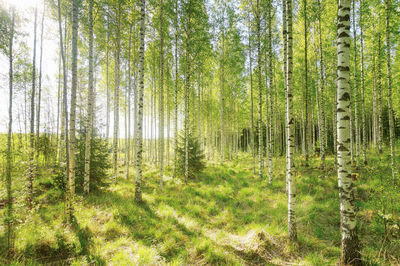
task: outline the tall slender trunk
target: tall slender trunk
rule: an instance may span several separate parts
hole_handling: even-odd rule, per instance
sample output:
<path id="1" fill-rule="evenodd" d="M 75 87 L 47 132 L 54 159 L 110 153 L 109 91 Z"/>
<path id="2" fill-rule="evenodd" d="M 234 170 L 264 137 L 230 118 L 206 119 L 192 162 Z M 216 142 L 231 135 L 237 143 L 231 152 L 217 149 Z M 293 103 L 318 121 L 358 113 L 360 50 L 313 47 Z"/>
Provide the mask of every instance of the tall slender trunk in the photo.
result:
<path id="1" fill-rule="evenodd" d="M 337 169 L 337 163 L 338 161 L 336 149 L 337 143 L 337 114 L 336 109 L 337 99 L 337 95 L 335 89 L 335 83 L 336 79 L 334 78 L 335 76 L 335 70 L 337 70 L 337 65 L 335 61 L 331 63 L 334 67 L 332 69 L 332 76 L 331 74 L 332 80 L 332 91 L 334 95 L 332 103 L 332 121 L 333 141 L 333 151 L 332 151 L 334 155 L 334 167 L 336 171 Z"/>
<path id="2" fill-rule="evenodd" d="M 175 111 L 174 118 L 174 170 L 174 177 L 176 177 L 177 163 L 177 158 L 178 140 L 179 136 L 178 135 L 178 0 L 176 0 L 175 3 L 175 10 L 176 14 L 175 21 L 175 55 L 174 53 L 175 59 L 175 81 L 174 102 L 174 113 Z"/>
<path id="3" fill-rule="evenodd" d="M 259 0 L 257 0 L 257 16 L 256 20 L 257 34 L 257 49 L 258 79 L 258 115 L 259 113 L 258 122 L 258 146 L 259 168 L 259 178 L 261 179 L 263 176 L 263 138 L 262 105 L 262 91 L 261 68 L 261 60 L 262 62 L 261 53 L 261 13 L 259 5 Z"/>
<path id="4" fill-rule="evenodd" d="M 62 112 L 63 116 L 62 123 L 65 126 L 61 126 L 62 130 L 62 134 L 64 134 L 66 160 L 65 179 L 67 182 L 69 179 L 69 166 L 70 162 L 69 149 L 69 128 L 68 109 L 67 94 L 68 96 L 67 87 L 67 69 L 66 65 L 67 65 L 64 51 L 64 47 L 62 29 L 62 24 L 61 7 L 60 0 L 58 0 L 58 20 L 59 28 L 60 50 L 62 62 L 63 80 L 63 101 L 62 99 L 63 105 Z M 65 32 L 66 34 L 66 27 Z"/>
<path id="5" fill-rule="evenodd" d="M 138 73 L 137 68 L 138 58 L 136 55 L 136 45 L 137 41 L 136 30 L 136 25 L 135 27 L 134 34 L 135 32 L 133 45 L 134 57 L 134 61 L 133 59 L 134 67 L 133 74 L 134 78 L 133 89 L 134 96 L 133 101 L 134 99 L 133 109 L 134 115 L 133 138 L 132 142 L 133 144 L 132 155 L 134 159 L 134 161 L 136 161 L 136 155 L 135 157 L 136 149 L 136 143 L 137 127 L 138 113 L 137 115 L 138 107 L 138 91 L 137 86 L 138 88 L 138 81 L 137 83 L 138 77 Z M 136 162 L 133 164 L 136 165 Z"/>
<path id="6" fill-rule="evenodd" d="M 89 74 L 88 81 L 88 109 L 86 133 L 85 146 L 85 151 L 84 184 L 84 192 L 89 194 L 90 186 L 90 174 L 91 146 L 93 123 L 93 115 L 94 111 L 93 107 L 94 99 L 93 62 L 93 1 L 95 0 L 90 0 L 89 3 L 89 71 L 88 76 Z"/>
<path id="7" fill-rule="evenodd" d="M 268 76 L 269 80 L 268 84 L 269 90 L 267 93 L 269 93 L 269 100 L 268 104 L 269 108 L 268 129 L 268 142 L 267 146 L 268 154 L 268 181 L 271 186 L 272 182 L 273 174 L 272 153 L 273 137 L 272 133 L 273 121 L 273 93 L 272 89 L 273 79 L 273 64 L 272 57 L 273 57 L 272 46 L 272 0 L 269 0 L 268 3 Z"/>
<path id="8" fill-rule="evenodd" d="M 129 179 L 130 175 L 130 155 L 131 145 L 130 147 L 131 141 L 131 95 L 132 91 L 131 76 L 131 51 L 132 35 L 131 37 L 132 31 L 132 26 L 130 26 L 129 33 L 128 55 L 128 86 L 128 90 L 126 95 L 127 97 L 127 101 L 126 106 L 127 104 L 128 119 L 126 143 L 126 179 Z"/>
<path id="9" fill-rule="evenodd" d="M 38 163 L 39 158 L 40 130 L 40 116 L 41 102 L 42 82 L 42 69 L 43 49 L 43 40 L 44 26 L 45 10 L 45 6 L 44 4 L 43 9 L 43 10 L 41 26 L 40 55 L 39 60 L 39 68 L 38 89 L 38 98 L 37 102 L 36 119 L 36 162 Z"/>
<path id="10" fill-rule="evenodd" d="M 363 32 L 363 27 L 362 12 L 363 14 L 362 6 L 363 2 L 360 0 L 360 13 L 359 17 L 360 31 L 360 46 L 361 68 L 361 113 L 363 137 L 362 147 L 363 159 L 363 164 L 366 165 L 367 163 L 366 153 L 367 145 L 367 133 L 366 129 L 365 112 L 365 101 L 364 70 L 364 53 Z"/>
<path id="11" fill-rule="evenodd" d="M 320 136 L 321 136 L 320 141 L 320 149 L 321 165 L 322 169 L 325 169 L 325 157 L 326 141 L 325 108 L 326 110 L 325 103 L 325 69 L 323 57 L 322 36 L 321 18 L 322 14 L 321 4 L 320 0 L 318 0 L 318 5 L 319 13 L 318 17 L 319 37 L 319 50 L 320 60 L 319 64 L 320 68 L 320 108 L 321 112 L 320 123 L 321 121 L 320 128 L 321 133 Z"/>
<path id="12" fill-rule="evenodd" d="M 14 31 L 15 11 L 13 7 L 11 10 L 11 23 L 9 45 L 9 102 L 9 121 L 8 125 L 7 146 L 7 150 L 6 157 L 7 161 L 6 172 L 6 178 L 7 200 L 7 216 L 6 220 L 7 232 L 7 246 L 9 251 L 12 251 L 14 244 L 14 239 L 13 224 L 14 219 L 13 214 L 13 206 L 12 183 L 12 152 L 13 152 L 11 143 L 12 139 L 12 125 L 13 119 L 12 115 L 13 109 L 13 71 L 13 51 Z"/>
<path id="13" fill-rule="evenodd" d="M 202 92 L 201 76 L 199 77 L 198 86 L 198 95 L 197 99 L 198 103 L 197 108 L 197 132 L 198 132 L 197 136 L 200 142 L 200 144 L 201 146 L 203 142 L 202 140 L 202 136 L 201 119 L 201 111 L 202 113 L 201 104 L 201 90 Z M 203 149 L 202 145 L 201 148 Z"/>
<path id="14" fill-rule="evenodd" d="M 224 71 L 225 59 L 225 33 L 224 22 L 225 10 L 223 10 L 222 34 L 222 40 L 221 61 L 221 73 L 220 80 L 221 84 L 220 97 L 220 162 L 221 166 L 224 160 L 224 150 L 225 146 L 224 131 L 225 130 L 224 125 L 224 95 L 225 75 Z"/>
<path id="15" fill-rule="evenodd" d="M 151 114 L 150 118 L 151 124 L 151 140 L 152 146 L 151 144 L 152 158 L 152 163 L 156 165 L 158 161 L 157 156 L 157 149 L 156 130 L 157 132 L 156 125 L 156 119 L 157 121 L 156 112 L 157 101 L 156 92 L 156 81 L 157 77 L 156 72 L 156 56 L 154 52 L 153 54 L 153 59 L 152 66 L 153 70 L 152 77 L 152 81 L 151 102 Z"/>
<path id="16" fill-rule="evenodd" d="M 170 77 L 171 73 L 168 69 L 167 80 L 166 93 L 167 97 L 166 101 L 167 111 L 167 132 L 166 151 L 166 158 L 167 166 L 169 166 L 170 162 L 170 138 L 171 126 L 170 115 L 171 117 L 170 110 Z M 167 69 L 169 65 L 167 62 Z"/>
<path id="17" fill-rule="evenodd" d="M 392 100 L 392 84 L 391 61 L 391 53 L 390 30 L 390 0 L 385 0 L 386 22 L 386 45 L 387 67 L 387 74 L 388 96 L 389 122 L 389 135 L 390 139 L 391 159 L 391 164 L 392 176 L 394 184 L 398 183 L 397 182 L 397 171 L 395 163 L 395 143 L 394 118 Z"/>
<path id="18" fill-rule="evenodd" d="M 37 27 L 37 7 L 35 7 L 34 33 L 34 46 L 33 53 L 32 76 L 32 86 L 31 95 L 30 118 L 30 150 L 29 154 L 30 163 L 28 172 L 29 178 L 29 184 L 28 185 L 29 189 L 28 200 L 28 205 L 31 209 L 33 202 L 33 181 L 35 177 L 35 171 L 36 173 L 34 158 L 34 130 L 35 108 L 35 101 L 36 79 L 36 49 Z"/>
<path id="19" fill-rule="evenodd" d="M 159 107 L 159 148 L 160 172 L 159 189 L 162 190 L 163 186 L 163 182 L 164 160 L 164 86 L 164 42 L 163 19 L 163 0 L 160 0 L 160 76 Z"/>
<path id="20" fill-rule="evenodd" d="M 136 139 L 136 160 L 135 158 L 136 166 L 135 193 L 135 199 L 138 203 L 142 201 L 142 187 L 141 189 L 142 181 L 142 166 L 143 144 L 143 134 L 142 130 L 143 120 L 143 105 L 144 83 L 144 55 L 145 45 L 144 41 L 145 29 L 145 0 L 140 0 L 140 20 L 139 59 L 139 80 L 138 103 L 137 114 L 138 118 L 136 122 L 137 126 Z"/>
<path id="21" fill-rule="evenodd" d="M 76 105 L 77 83 L 78 81 L 77 70 L 78 48 L 77 50 L 78 34 L 78 0 L 73 0 L 73 4 L 72 33 L 72 77 L 71 96 L 70 119 L 70 133 L 69 139 L 70 143 L 69 148 L 69 178 L 68 185 L 67 206 L 67 210 L 69 221 L 72 221 L 73 217 L 75 186 L 75 133 Z"/>
<path id="22" fill-rule="evenodd" d="M 128 135 L 127 130 L 128 132 L 128 125 L 127 127 L 128 121 L 128 92 L 128 88 L 125 88 L 125 90 L 122 90 L 122 92 L 124 100 L 123 111 L 124 109 L 124 141 L 123 139 L 124 147 L 124 160 L 123 165 L 126 166 L 127 164 L 128 143 Z M 120 142 L 122 141 L 121 139 Z M 122 146 L 121 144 L 120 146 Z"/>
<path id="23" fill-rule="evenodd" d="M 287 98 L 287 0 L 282 0 L 282 23 L 283 31 L 282 29 L 283 39 L 283 64 L 284 84 L 285 98 Z M 282 132 L 284 139 L 281 144 L 282 151 L 285 150 L 287 154 L 288 151 L 285 148 L 285 144 L 284 144 L 287 140 L 287 133 L 285 127 Z M 286 193 L 288 190 L 288 185 L 287 174 L 286 177 Z M 288 104 L 285 100 L 285 105 Z M 285 108 L 286 110 L 287 106 L 285 106 Z"/>
<path id="24" fill-rule="evenodd" d="M 253 112 L 254 107 L 253 92 L 253 87 L 252 68 L 252 57 L 251 48 L 252 50 L 251 43 L 251 25 L 250 25 L 249 26 L 249 45 L 248 43 L 249 49 L 249 64 L 250 64 L 249 68 L 250 72 L 250 99 L 251 103 L 250 112 L 251 117 L 250 134 L 250 143 L 252 155 L 253 163 L 253 174 L 255 174 L 255 154 L 254 135 L 254 117 Z M 251 22 L 252 21 L 249 21 L 249 25 Z"/>
<path id="25" fill-rule="evenodd" d="M 307 141 L 309 137 L 308 136 L 308 34 L 307 13 L 307 0 L 303 0 L 304 10 L 303 9 L 304 15 L 304 40 L 305 44 L 304 53 L 304 58 L 305 64 L 304 62 L 305 87 L 305 91 L 304 95 L 305 99 L 305 113 L 304 118 L 305 116 L 304 129 L 304 138 L 303 143 L 304 141 L 305 159 L 305 166 L 308 167 L 309 165 L 308 141 Z"/>
<path id="26" fill-rule="evenodd" d="M 60 162 L 60 150 L 59 148 L 61 147 L 59 129 L 60 131 L 60 124 L 61 106 L 60 106 L 62 101 L 61 100 L 61 55 L 59 55 L 59 60 L 58 77 L 58 81 L 57 100 L 57 112 L 56 131 L 56 141 L 55 158 L 55 162 L 58 163 Z"/>
<path id="27" fill-rule="evenodd" d="M 373 132 L 372 130 L 373 138 L 373 142 L 374 148 L 376 148 L 378 141 L 378 127 L 377 104 L 376 77 L 376 63 L 375 42 L 375 38 L 376 34 L 375 29 L 375 23 L 373 26 L 373 32 L 374 34 L 372 48 L 372 72 L 373 78 L 372 76 L 373 96 L 373 102 L 372 100 L 373 106 L 373 115 L 372 119 L 373 123 Z"/>
<path id="28" fill-rule="evenodd" d="M 292 79 L 293 57 L 292 17 L 292 0 L 286 0 L 287 6 L 287 59 L 287 80 L 286 84 L 287 88 L 286 101 L 286 119 L 287 141 L 287 169 L 286 173 L 288 185 L 288 233 L 290 241 L 293 242 L 297 240 L 297 236 L 295 206 L 295 199 L 296 195 L 295 186 L 295 176 L 293 172 L 294 164 L 294 118 L 292 112 L 293 108 Z"/>
<path id="29" fill-rule="evenodd" d="M 350 129 L 349 131 L 350 112 L 349 108 L 350 104 L 350 37 L 350 4 L 351 0 L 339 0 L 339 4 L 337 26 L 337 109 L 337 130 L 338 140 L 337 144 L 338 162 L 338 171 L 337 169 L 340 201 L 341 224 L 342 244 L 341 265 L 362 265 L 361 260 L 359 245 L 356 229 L 356 213 L 354 201 L 354 187 L 351 174 L 352 172 L 349 146 L 350 140 Z"/>
<path id="30" fill-rule="evenodd" d="M 378 150 L 381 155 L 382 153 L 383 131 L 382 120 L 382 72 L 381 49 L 382 51 L 381 44 L 381 35 L 379 29 L 377 34 L 378 42 L 378 59 L 377 57 L 378 63 L 378 89 L 379 93 L 378 100 Z"/>
<path id="31" fill-rule="evenodd" d="M 320 146 L 319 154 L 321 158 L 321 162 L 322 162 L 321 151 L 323 143 L 323 139 L 322 132 L 323 134 L 322 128 L 321 101 L 321 95 L 319 82 L 320 84 L 321 80 L 318 75 L 318 58 L 317 60 L 318 55 L 316 53 L 314 63 L 315 61 L 314 67 L 315 65 L 315 101 L 317 106 L 316 110 L 318 135 L 318 137 L 316 136 L 319 142 Z M 315 28 L 314 26 L 313 39 L 313 47 L 315 51 L 317 49 L 316 42 L 316 35 Z"/>
<path id="32" fill-rule="evenodd" d="M 115 50 L 115 55 L 114 60 L 115 58 L 114 83 L 114 117 L 113 140 L 113 180 L 114 184 L 117 180 L 118 170 L 118 150 L 119 128 L 119 100 L 120 94 L 119 90 L 120 80 L 120 27 L 121 5 L 121 0 L 118 0 L 117 21 L 116 34 L 115 45 L 116 43 Z"/>
<path id="33" fill-rule="evenodd" d="M 107 41 L 106 46 L 106 98 L 107 96 L 106 105 L 106 136 L 107 142 L 109 139 L 110 119 L 110 104 L 111 98 L 109 86 L 109 40 L 109 25 L 108 18 L 107 16 L 106 43 Z"/>
<path id="34" fill-rule="evenodd" d="M 359 113 L 358 100 L 358 95 L 357 68 L 357 36 L 356 29 L 355 2 L 357 0 L 353 0 L 353 27 L 354 49 L 354 74 L 353 78 L 354 86 L 354 90 L 355 118 L 355 131 L 356 137 L 355 135 L 356 143 L 356 166 L 357 170 L 359 168 L 360 146 L 360 133 L 359 120 L 359 116 L 358 111 Z"/>
<path id="35" fill-rule="evenodd" d="M 189 94 L 190 84 L 191 66 L 189 61 L 190 55 L 189 55 L 191 32 L 190 24 L 191 22 L 191 11 L 190 13 L 191 0 L 188 0 L 188 7 L 186 7 L 187 16 L 186 33 L 185 56 L 185 96 L 184 94 L 185 100 L 185 117 L 184 122 L 185 144 L 185 174 L 184 179 L 186 184 L 187 183 L 189 175 L 189 118 Z"/>

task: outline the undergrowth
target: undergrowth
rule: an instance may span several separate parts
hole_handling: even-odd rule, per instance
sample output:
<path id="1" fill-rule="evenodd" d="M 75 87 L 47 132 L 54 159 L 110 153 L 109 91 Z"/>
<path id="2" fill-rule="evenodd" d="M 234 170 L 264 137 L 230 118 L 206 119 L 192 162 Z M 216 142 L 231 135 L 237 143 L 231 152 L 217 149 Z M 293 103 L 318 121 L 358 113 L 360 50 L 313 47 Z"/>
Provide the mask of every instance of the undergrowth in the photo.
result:
<path id="1" fill-rule="evenodd" d="M 340 254 L 340 227 L 339 204 L 336 171 L 333 167 L 333 157 L 327 157 L 327 170 L 319 169 L 319 158 L 312 158 L 309 168 L 304 167 L 300 156 L 296 160 L 297 196 L 296 210 L 298 227 L 298 244 L 293 246 L 287 244 L 287 199 L 285 189 L 285 158 L 274 158 L 273 185 L 268 185 L 267 175 L 262 179 L 252 173 L 251 157 L 242 153 L 231 162 L 225 162 L 222 166 L 217 162 L 210 162 L 202 173 L 186 185 L 179 179 L 173 179 L 173 167 L 166 166 L 164 191 L 158 192 L 158 170 L 150 165 L 145 165 L 143 191 L 144 202 L 139 204 L 134 201 L 134 170 L 129 171 L 133 174 L 127 181 L 121 171 L 117 183 L 94 191 L 88 196 L 77 195 L 75 207 L 75 223 L 69 226 L 65 222 L 65 207 L 62 194 L 51 183 L 49 170 L 42 168 L 39 180 L 35 180 L 36 194 L 35 208 L 29 213 L 24 205 L 24 181 L 21 177 L 14 182 L 16 199 L 15 204 L 16 216 L 15 249 L 13 254 L 5 254 L 5 227 L 0 226 L 0 264 L 67 264 L 78 265 L 94 263 L 98 264 L 129 265 L 135 264 L 146 265 L 162 264 L 181 265 L 187 264 L 252 265 L 298 264 L 303 265 L 332 265 L 338 262 Z M 383 160 L 387 154 L 379 157 L 371 152 L 368 165 L 356 176 L 359 237 L 362 245 L 362 257 L 367 265 L 400 264 L 400 237 L 396 227 L 400 205 L 399 192 L 391 189 L 389 160 Z M 0 207 L 0 216 L 4 217 L 5 207 Z"/>

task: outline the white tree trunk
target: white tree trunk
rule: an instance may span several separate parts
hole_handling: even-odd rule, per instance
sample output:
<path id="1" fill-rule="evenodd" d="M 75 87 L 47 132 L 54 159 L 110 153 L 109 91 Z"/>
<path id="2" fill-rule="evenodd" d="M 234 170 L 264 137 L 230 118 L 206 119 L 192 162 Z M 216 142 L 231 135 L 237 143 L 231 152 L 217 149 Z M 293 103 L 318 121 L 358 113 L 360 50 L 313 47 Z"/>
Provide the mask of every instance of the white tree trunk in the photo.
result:
<path id="1" fill-rule="evenodd" d="M 288 184 L 288 233 L 290 241 L 293 242 L 297 240 L 296 218 L 295 209 L 295 199 L 296 195 L 295 186 L 295 176 L 293 172 L 294 168 L 294 118 L 292 113 L 293 107 L 293 98 L 292 89 L 293 83 L 292 79 L 293 57 L 292 17 L 292 0 L 286 0 L 287 10 L 287 17 L 286 15 L 287 23 L 287 70 L 287 80 L 286 85 L 287 89 L 286 100 L 286 119 L 287 141 L 287 159 L 286 157 L 287 164 L 286 177 Z"/>
<path id="2" fill-rule="evenodd" d="M 346 265 L 361 265 L 357 234 L 356 233 L 356 214 L 354 202 L 354 186 L 351 175 L 350 140 L 350 112 L 349 108 L 350 104 L 350 32 L 350 0 L 339 0 L 338 20 L 337 29 L 337 124 L 337 132 L 338 140 L 337 144 L 338 164 L 338 178 L 340 202 L 341 222 L 342 246 L 341 264 Z"/>
<path id="3" fill-rule="evenodd" d="M 144 41 L 145 31 L 145 0 L 140 0 L 140 27 L 139 60 L 139 79 L 138 102 L 137 124 L 136 141 L 136 168 L 135 191 L 135 199 L 138 203 L 142 201 L 142 190 L 141 186 L 142 180 L 142 166 L 143 144 L 143 134 L 142 130 L 143 120 L 143 105 L 144 83 L 144 55 L 145 45 Z"/>

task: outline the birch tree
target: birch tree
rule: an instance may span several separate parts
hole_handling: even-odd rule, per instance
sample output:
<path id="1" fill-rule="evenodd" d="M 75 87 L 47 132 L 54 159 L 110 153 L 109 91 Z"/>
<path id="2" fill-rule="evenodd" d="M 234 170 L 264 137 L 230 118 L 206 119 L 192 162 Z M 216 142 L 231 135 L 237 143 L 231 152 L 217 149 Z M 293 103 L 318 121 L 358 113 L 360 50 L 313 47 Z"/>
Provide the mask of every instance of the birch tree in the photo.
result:
<path id="1" fill-rule="evenodd" d="M 320 96 L 319 94 L 320 100 L 320 127 L 319 132 L 320 130 L 320 146 L 321 168 L 325 170 L 325 158 L 326 140 L 326 136 L 325 113 L 325 108 L 326 110 L 325 103 L 325 69 L 323 56 L 322 37 L 322 32 L 321 21 L 322 11 L 321 4 L 320 0 L 318 0 L 318 17 L 319 39 L 319 52 L 320 60 L 319 64 L 320 68 Z"/>
<path id="2" fill-rule="evenodd" d="M 36 50 L 37 28 L 37 6 L 35 7 L 34 30 L 34 45 L 33 52 L 32 75 L 32 87 L 31 94 L 30 117 L 30 146 L 29 159 L 30 161 L 28 177 L 28 205 L 31 209 L 33 202 L 33 181 L 35 177 L 35 173 L 36 169 L 35 170 L 34 155 L 34 130 L 35 108 L 35 101 L 36 79 Z"/>
<path id="3" fill-rule="evenodd" d="M 258 71 L 257 75 L 258 79 L 258 131 L 258 146 L 259 168 L 259 178 L 261 179 L 263 176 L 263 150 L 264 152 L 263 143 L 263 136 L 262 107 L 262 90 L 261 67 L 262 62 L 261 53 L 261 12 L 259 4 L 259 0 L 257 0 L 256 15 L 256 19 L 257 41 L 257 57 Z"/>
<path id="4" fill-rule="evenodd" d="M 13 61 L 14 59 L 13 50 L 15 19 L 15 12 L 14 8 L 11 8 L 11 21 L 10 25 L 8 54 L 9 60 L 9 92 L 8 121 L 9 119 L 8 126 L 7 143 L 6 158 L 7 162 L 6 167 L 6 179 L 7 201 L 7 215 L 6 219 L 7 233 L 7 247 L 9 251 L 12 251 L 14 244 L 14 234 L 13 230 L 14 220 L 13 205 L 12 182 L 12 167 L 13 169 L 12 154 L 13 150 L 11 141 L 12 142 L 13 104 L 13 80 L 14 76 L 13 69 Z"/>
<path id="5" fill-rule="evenodd" d="M 160 36 L 160 76 L 159 87 L 160 85 L 159 92 L 159 145 L 160 167 L 160 172 L 159 189 L 162 190 L 163 186 L 163 182 L 164 160 L 164 86 L 164 40 L 163 17 L 163 0 L 160 0 L 160 28 L 159 32 Z"/>
<path id="6" fill-rule="evenodd" d="M 65 179 L 68 183 L 69 177 L 69 129 L 68 131 L 69 125 L 68 111 L 67 92 L 67 73 L 66 60 L 64 50 L 64 48 L 62 26 L 61 5 L 60 0 L 58 0 L 57 3 L 58 16 L 59 34 L 60 51 L 62 62 L 63 84 L 63 97 L 62 101 L 63 108 L 62 106 L 64 116 L 63 123 L 64 124 L 62 133 L 64 134 L 66 160 Z"/>
<path id="7" fill-rule="evenodd" d="M 78 18 L 79 6 L 78 0 L 73 0 L 72 13 L 72 64 L 71 69 L 72 75 L 71 98 L 70 116 L 69 147 L 69 178 L 68 182 L 67 203 L 67 213 L 69 221 L 72 221 L 73 217 L 74 204 L 75 184 L 75 145 L 76 139 L 75 135 L 76 111 L 76 106 L 77 84 L 78 80 L 77 71 L 78 49 L 77 45 L 78 41 Z"/>
<path id="8" fill-rule="evenodd" d="M 360 258 L 359 246 L 356 228 L 356 213 L 354 201 L 354 185 L 351 175 L 350 140 L 350 132 L 349 123 L 351 114 L 349 109 L 350 103 L 350 0 L 339 0 L 338 16 L 337 23 L 337 116 L 337 134 L 338 138 L 337 145 L 338 167 L 337 169 L 340 201 L 341 225 L 342 246 L 341 261 L 341 265 L 362 265 Z"/>
<path id="9" fill-rule="evenodd" d="M 293 109 L 293 94 L 292 90 L 293 84 L 292 78 L 293 60 L 293 54 L 292 9 L 292 0 L 286 0 L 287 15 L 286 16 L 287 35 L 286 39 L 287 43 L 287 58 L 286 56 L 287 65 L 286 88 L 287 86 L 286 101 L 286 124 L 287 138 L 286 177 L 288 184 L 288 233 L 290 241 L 293 242 L 297 240 L 297 236 L 295 206 L 295 199 L 296 195 L 295 186 L 295 176 L 293 172 L 294 168 L 294 133 L 294 119 L 292 111 Z"/>
<path id="10" fill-rule="evenodd" d="M 251 50 L 252 52 L 251 41 L 251 20 L 249 17 L 249 27 L 248 31 L 249 37 L 248 35 L 249 63 L 249 68 L 250 74 L 249 72 L 250 84 L 250 115 L 251 119 L 250 124 L 250 143 L 252 155 L 253 169 L 253 174 L 255 174 L 255 155 L 254 134 L 254 110 L 253 112 L 254 107 L 253 90 L 252 59 L 252 55 Z"/>
<path id="11" fill-rule="evenodd" d="M 355 0 L 352 1 L 353 7 L 352 11 L 353 15 L 353 19 L 352 23 L 353 29 L 354 53 L 354 71 L 353 75 L 354 103 L 354 115 L 355 125 L 354 123 L 355 129 L 356 161 L 356 168 L 359 169 L 360 146 L 360 135 L 359 116 L 358 95 L 358 83 L 357 78 L 358 80 L 357 71 L 358 68 L 357 63 L 357 36 L 356 25 L 355 4 Z"/>
<path id="12" fill-rule="evenodd" d="M 365 112 L 365 86 L 364 82 L 365 78 L 364 73 L 364 48 L 363 19 L 362 21 L 363 15 L 362 17 L 363 11 L 363 2 L 364 1 L 360 0 L 360 13 L 359 17 L 360 31 L 360 46 L 361 68 L 361 118 L 363 137 L 362 149 L 363 157 L 363 164 L 366 165 L 367 163 L 366 153 L 367 145 L 367 138 Z"/>
<path id="13" fill-rule="evenodd" d="M 113 180 L 114 184 L 117 180 L 118 170 L 118 150 L 119 128 L 119 100 L 120 94 L 119 90 L 120 80 L 120 28 L 121 6 L 121 0 L 118 0 L 118 4 L 116 14 L 116 32 L 115 43 L 114 68 L 115 66 L 114 73 L 114 117 L 113 140 Z"/>
<path id="14" fill-rule="evenodd" d="M 135 199 L 138 203 L 142 201 L 142 167 L 143 145 L 143 133 L 142 129 L 143 123 L 143 105 L 144 83 L 144 55 L 145 45 L 144 41 L 145 33 L 145 0 L 140 0 L 140 16 L 139 49 L 139 82 L 138 99 L 137 118 L 136 125 L 137 132 L 135 132 L 136 136 L 136 141 L 135 146 L 136 154 L 135 158 L 136 168 L 135 191 Z"/>
<path id="15" fill-rule="evenodd" d="M 39 67 L 38 88 L 37 102 L 36 117 L 36 160 L 38 164 L 39 156 L 39 151 L 40 131 L 40 115 L 41 105 L 42 85 L 42 71 L 43 51 L 43 37 L 44 29 L 45 9 L 45 5 L 44 3 L 43 8 L 43 9 L 41 25 L 40 48 Z"/>
<path id="16" fill-rule="evenodd" d="M 391 61 L 391 52 L 390 29 L 390 10 L 391 6 L 390 0 L 385 0 L 386 22 L 386 40 L 387 74 L 388 98 L 389 120 L 389 137 L 390 141 L 391 161 L 391 166 L 393 182 L 395 185 L 397 182 L 397 172 L 395 162 L 395 146 L 394 148 L 395 143 L 394 121 L 393 109 L 392 98 L 392 84 Z"/>
<path id="17" fill-rule="evenodd" d="M 308 166 L 309 153 L 308 152 L 308 37 L 307 10 L 307 0 L 303 0 L 303 4 L 304 26 L 304 42 L 305 46 L 304 51 L 304 65 L 305 87 L 305 93 L 304 91 L 305 97 L 304 95 L 305 101 L 305 116 L 304 131 L 304 135 L 305 155 L 305 165 Z"/>
<path id="18" fill-rule="evenodd" d="M 85 193 L 89 193 L 90 187 L 90 166 L 91 150 L 91 146 L 93 123 L 93 114 L 94 110 L 93 109 L 94 98 L 93 65 L 93 4 L 94 0 L 90 0 L 89 3 L 89 71 L 88 76 L 89 74 L 88 81 L 88 100 L 87 104 L 88 108 L 87 123 L 86 130 L 85 151 L 84 188 Z"/>
<path id="19" fill-rule="evenodd" d="M 268 121 L 267 129 L 268 129 L 267 135 L 268 134 L 267 152 L 268 156 L 268 181 L 271 186 L 272 182 L 273 175 L 272 162 L 272 150 L 273 140 L 272 136 L 273 118 L 273 95 L 272 91 L 273 77 L 273 64 L 272 59 L 273 55 L 272 48 L 272 8 L 272 0 L 269 0 L 268 3 L 268 42 L 268 91 L 266 92 L 269 100 L 267 105 L 268 107 L 268 112 L 269 116 L 266 120 Z"/>

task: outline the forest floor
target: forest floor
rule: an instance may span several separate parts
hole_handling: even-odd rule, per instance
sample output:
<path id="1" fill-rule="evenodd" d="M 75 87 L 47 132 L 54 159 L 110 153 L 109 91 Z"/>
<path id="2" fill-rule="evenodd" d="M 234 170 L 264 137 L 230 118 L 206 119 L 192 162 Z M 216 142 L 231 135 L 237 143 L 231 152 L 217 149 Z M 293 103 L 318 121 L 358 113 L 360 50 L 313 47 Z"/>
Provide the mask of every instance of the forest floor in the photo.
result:
<path id="1" fill-rule="evenodd" d="M 37 182 L 37 207 L 30 213 L 16 203 L 18 222 L 16 233 L 15 250 L 12 261 L 4 257 L 4 226 L 0 226 L 0 264 L 62 264 L 84 265 L 94 262 L 98 265 L 156 265 L 160 264 L 183 265 L 187 264 L 206 265 L 334 265 L 340 256 L 340 215 L 336 172 L 333 167 L 333 157 L 328 157 L 326 172 L 319 169 L 319 158 L 312 158 L 310 167 L 305 168 L 299 155 L 296 161 L 296 168 L 298 244 L 289 247 L 287 237 L 287 199 L 285 191 L 285 158 L 275 158 L 272 185 L 268 185 L 268 178 L 261 179 L 253 174 L 251 157 L 241 154 L 233 161 L 222 165 L 209 163 L 204 172 L 186 185 L 179 179 L 172 178 L 172 167 L 167 167 L 163 192 L 158 191 L 158 170 L 148 165 L 145 166 L 143 190 L 144 203 L 138 204 L 134 201 L 134 170 L 129 180 L 124 179 L 122 171 L 117 184 L 110 185 L 87 196 L 77 195 L 75 209 L 76 223 L 72 226 L 65 226 L 65 207 L 59 190 L 52 188 L 50 177 L 45 176 Z M 360 174 L 356 175 L 359 237 L 361 242 L 363 258 L 368 265 L 400 264 L 400 234 L 396 229 L 400 199 L 393 197 L 385 184 L 391 180 L 390 161 L 387 153 L 379 157 L 371 151 L 369 155 L 369 165 L 365 166 Z M 5 208 L 0 207 L 0 216 L 4 218 Z"/>

